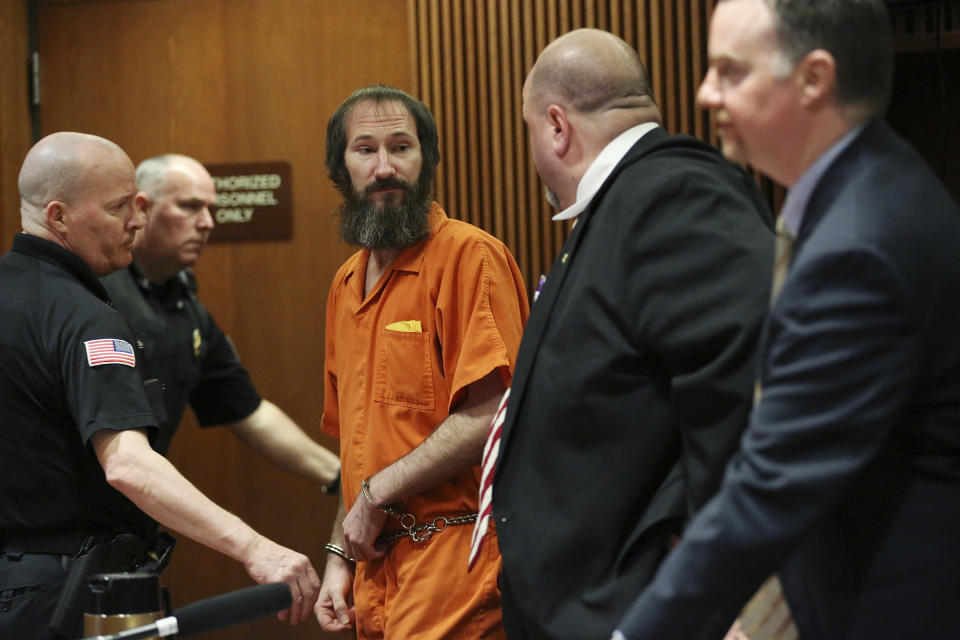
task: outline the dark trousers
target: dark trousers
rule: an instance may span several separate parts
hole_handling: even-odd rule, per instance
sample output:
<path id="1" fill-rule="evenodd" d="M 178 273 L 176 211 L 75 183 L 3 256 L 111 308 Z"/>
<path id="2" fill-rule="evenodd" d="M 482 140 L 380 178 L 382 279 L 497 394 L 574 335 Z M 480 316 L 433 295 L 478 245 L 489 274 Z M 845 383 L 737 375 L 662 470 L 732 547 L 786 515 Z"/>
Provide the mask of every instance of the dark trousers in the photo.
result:
<path id="1" fill-rule="evenodd" d="M 70 557 L 57 554 L 38 554 L 10 552 L 0 554 L 0 638 L 31 640 L 56 640 L 62 637 L 50 631 L 48 627 L 53 611 L 65 582 L 71 561 Z"/>
<path id="2" fill-rule="evenodd" d="M 517 596 L 511 588 L 503 570 L 502 569 L 497 579 L 501 594 L 501 604 L 504 627 L 508 640 L 549 640 L 540 636 L 535 630 L 528 627 L 523 613 L 518 606 Z"/>

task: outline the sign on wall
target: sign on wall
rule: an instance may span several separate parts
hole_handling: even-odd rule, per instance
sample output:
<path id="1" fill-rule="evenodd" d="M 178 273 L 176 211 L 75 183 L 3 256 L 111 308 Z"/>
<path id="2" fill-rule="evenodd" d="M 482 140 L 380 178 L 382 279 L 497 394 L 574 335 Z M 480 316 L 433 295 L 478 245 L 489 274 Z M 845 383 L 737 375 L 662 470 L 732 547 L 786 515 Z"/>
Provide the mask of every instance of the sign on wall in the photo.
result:
<path id="1" fill-rule="evenodd" d="M 209 164 L 204 165 L 213 178 L 217 193 L 217 203 L 213 215 L 216 224 L 210 236 L 210 242 L 279 239 L 292 237 L 293 228 L 292 183 L 290 162 L 285 161 Z"/>

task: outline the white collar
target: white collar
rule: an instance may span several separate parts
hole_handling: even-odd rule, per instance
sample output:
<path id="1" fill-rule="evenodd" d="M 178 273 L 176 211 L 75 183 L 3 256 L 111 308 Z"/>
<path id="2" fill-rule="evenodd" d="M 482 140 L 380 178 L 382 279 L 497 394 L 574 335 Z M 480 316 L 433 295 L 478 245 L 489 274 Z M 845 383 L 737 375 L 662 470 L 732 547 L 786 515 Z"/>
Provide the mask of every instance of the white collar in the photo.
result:
<path id="1" fill-rule="evenodd" d="M 660 125 L 654 122 L 648 122 L 631 128 L 623 132 L 610 142 L 597 156 L 582 177 L 577 187 L 577 200 L 574 204 L 553 216 L 554 221 L 568 220 L 577 217 L 590 203 L 597 192 L 604 183 L 610 174 L 636 142 L 647 133 Z"/>

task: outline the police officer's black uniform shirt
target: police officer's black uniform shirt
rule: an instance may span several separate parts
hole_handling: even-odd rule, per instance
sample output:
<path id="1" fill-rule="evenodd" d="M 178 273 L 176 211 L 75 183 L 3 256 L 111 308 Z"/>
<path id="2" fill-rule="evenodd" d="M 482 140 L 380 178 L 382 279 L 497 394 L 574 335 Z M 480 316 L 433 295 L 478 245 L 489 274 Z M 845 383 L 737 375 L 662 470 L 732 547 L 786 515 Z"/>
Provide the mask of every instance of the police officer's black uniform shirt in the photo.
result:
<path id="1" fill-rule="evenodd" d="M 144 355 L 141 370 L 145 380 L 157 379 L 162 382 L 167 419 L 161 425 L 161 432 L 153 442 L 154 449 L 165 455 L 187 404 L 191 405 L 201 426 L 212 426 L 235 422 L 246 418 L 259 406 L 261 399 L 228 339 L 196 296 L 196 282 L 190 270 L 184 270 L 163 285 L 152 284 L 138 269 L 136 263 L 101 279 L 115 307 L 127 320 L 136 338 L 143 346 Z"/>
<path id="2" fill-rule="evenodd" d="M 88 352 L 96 345 L 108 345 L 107 360 L 124 356 L 133 340 L 125 321 L 106 301 L 107 296 L 91 270 L 79 258 L 54 243 L 33 236 L 17 234 L 11 251 L 0 258 L 0 497 L 0 532 L 74 531 L 109 532 L 129 531 L 145 534 L 153 530 L 153 522 L 121 494 L 108 485 L 89 440 L 100 429 L 148 428 L 148 435 L 153 435 L 156 423 L 145 396 L 139 371 L 127 364 L 93 364 Z"/>

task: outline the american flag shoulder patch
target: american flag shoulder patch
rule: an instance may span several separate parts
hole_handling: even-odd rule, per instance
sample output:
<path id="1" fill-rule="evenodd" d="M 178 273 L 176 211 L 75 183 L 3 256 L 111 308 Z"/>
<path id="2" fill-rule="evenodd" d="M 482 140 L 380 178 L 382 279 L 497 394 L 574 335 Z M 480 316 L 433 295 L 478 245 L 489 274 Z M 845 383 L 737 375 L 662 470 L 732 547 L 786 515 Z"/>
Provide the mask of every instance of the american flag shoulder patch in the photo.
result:
<path id="1" fill-rule="evenodd" d="M 107 338 L 85 341 L 84 345 L 89 366 L 91 367 L 108 364 L 121 364 L 135 368 L 135 353 L 130 343 L 122 339 Z"/>

